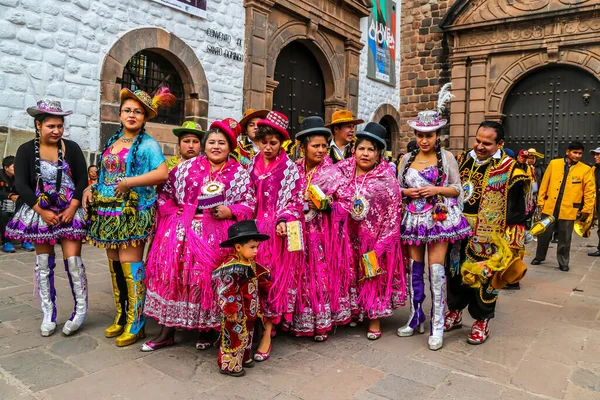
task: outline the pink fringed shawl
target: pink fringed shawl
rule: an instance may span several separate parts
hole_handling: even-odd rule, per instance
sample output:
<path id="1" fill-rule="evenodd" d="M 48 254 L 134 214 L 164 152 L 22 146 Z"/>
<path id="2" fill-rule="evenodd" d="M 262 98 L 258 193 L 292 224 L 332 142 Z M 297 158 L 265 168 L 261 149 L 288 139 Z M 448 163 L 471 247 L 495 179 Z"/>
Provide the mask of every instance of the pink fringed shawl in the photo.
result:
<path id="1" fill-rule="evenodd" d="M 265 317 L 272 319 L 274 323 L 278 323 L 283 315 L 289 322 L 295 305 L 298 270 L 303 256 L 303 252 L 288 252 L 287 247 L 287 238 L 276 236 L 276 224 L 282 221 L 286 222 L 299 221 L 303 218 L 303 196 L 304 190 L 301 183 L 297 166 L 288 157 L 284 151 L 266 166 L 261 152 L 255 156 L 248 168 L 251 180 L 256 189 L 257 206 L 256 219 L 259 232 L 270 235 L 270 239 L 261 243 L 257 258 L 257 262 L 269 269 L 273 284 L 268 297 L 264 302 L 263 309 Z"/>
<path id="2" fill-rule="evenodd" d="M 347 270 L 352 261 L 352 253 L 340 238 L 333 226 L 330 213 L 312 211 L 305 215 L 305 231 L 306 255 L 300 275 L 300 281 L 309 287 L 298 287 L 302 292 L 302 296 L 308 297 L 308 302 L 305 298 L 303 305 L 298 302 L 298 308 L 308 306 L 312 308 L 314 315 L 317 315 L 329 306 L 334 323 L 347 322 L 347 317 L 339 319 L 337 315 L 341 315 L 340 296 L 347 291 L 342 288 L 349 288 L 350 275 Z M 331 201 L 331 208 L 335 208 L 337 203 L 336 193 L 342 185 L 347 184 L 347 180 L 332 163 L 327 155 L 320 165 L 316 167 L 310 183 L 318 186 Z M 308 185 L 308 173 L 306 172 L 305 159 L 297 160 L 301 178 L 305 187 Z"/>
<path id="3" fill-rule="evenodd" d="M 210 210 L 203 210 L 202 216 L 195 216 L 198 200 L 202 186 L 210 181 L 210 163 L 206 157 L 198 156 L 180 164 L 170 171 L 169 178 L 158 190 L 157 230 L 153 244 L 147 259 L 147 279 L 163 280 L 166 290 L 175 290 L 180 284 L 196 286 L 200 292 L 201 304 L 207 310 L 211 310 L 216 306 L 211 277 L 212 271 L 224 262 L 231 254 L 231 250 L 219 248 L 220 242 L 227 239 L 227 229 L 235 220 L 217 220 Z M 213 179 L 225 184 L 225 205 L 229 207 L 237 221 L 253 218 L 255 203 L 255 195 L 248 172 L 232 157 L 219 173 L 213 171 Z"/>
<path id="4" fill-rule="evenodd" d="M 342 235 L 347 237 L 354 253 L 352 258 L 353 268 L 345 268 L 346 271 L 356 271 L 357 276 L 350 278 L 352 284 L 356 285 L 358 293 L 357 303 L 359 314 L 371 319 L 386 317 L 391 315 L 394 309 L 404 301 L 405 291 L 404 261 L 402 254 L 400 235 L 401 211 L 401 192 L 397 181 L 387 163 L 382 159 L 376 167 L 368 174 L 356 177 L 356 162 L 353 157 L 337 163 L 337 167 L 348 183 L 340 187 L 336 194 L 339 199 L 339 205 L 333 208 L 332 219 L 334 224 L 338 224 Z M 376 252 L 379 267 L 385 272 L 375 277 L 364 279 L 364 272 L 360 262 L 362 255 L 370 251 Z M 354 220 L 351 215 L 352 199 L 359 190 L 369 203 L 369 209 L 366 218 L 360 221 Z M 342 246 L 342 254 L 346 252 Z"/>

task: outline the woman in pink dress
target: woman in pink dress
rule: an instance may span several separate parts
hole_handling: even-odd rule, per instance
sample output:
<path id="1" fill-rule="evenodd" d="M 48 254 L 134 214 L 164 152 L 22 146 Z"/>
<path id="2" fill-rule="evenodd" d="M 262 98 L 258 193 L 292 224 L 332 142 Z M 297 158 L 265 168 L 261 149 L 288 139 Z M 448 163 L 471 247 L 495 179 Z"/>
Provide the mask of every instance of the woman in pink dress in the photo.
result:
<path id="1" fill-rule="evenodd" d="M 265 361 L 270 357 L 271 347 L 271 335 L 274 326 L 280 323 L 283 319 L 289 323 L 292 317 L 296 300 L 297 275 L 303 254 L 302 251 L 289 251 L 287 237 L 288 223 L 300 221 L 303 216 L 304 192 L 297 167 L 282 148 L 282 143 L 290 138 L 288 131 L 288 119 L 283 114 L 273 111 L 265 118 L 257 122 L 259 129 L 256 135 L 261 147 L 260 153 L 254 157 L 249 167 L 251 182 L 256 186 L 257 208 L 256 216 L 258 229 L 261 233 L 269 235 L 270 239 L 260 244 L 257 262 L 269 269 L 273 284 L 268 297 L 263 303 L 263 314 L 265 321 L 265 331 L 254 357 L 257 362 Z"/>
<path id="2" fill-rule="evenodd" d="M 304 206 L 305 257 L 298 278 L 298 296 L 291 331 L 295 336 L 311 336 L 318 342 L 326 341 L 333 324 L 348 322 L 345 316 L 342 321 L 335 319 L 332 313 L 331 293 L 339 293 L 339 290 L 330 290 L 330 285 L 339 285 L 339 279 L 335 274 L 336 270 L 331 268 L 337 255 L 332 250 L 332 226 L 330 221 L 331 203 L 336 200 L 331 197 L 343 182 L 341 175 L 327 154 L 329 138 L 332 132 L 325 127 L 322 117 L 314 116 L 303 119 L 302 130 L 296 134 L 296 138 L 305 157 L 296 162 L 299 170 L 302 185 L 305 189 Z M 315 198 L 313 194 L 318 187 L 325 199 Z"/>
<path id="3" fill-rule="evenodd" d="M 341 208 L 334 208 L 332 216 L 333 222 L 336 226 L 346 221 L 344 229 L 353 253 L 349 257 L 344 249 L 334 251 L 342 260 L 347 256 L 348 286 L 343 287 L 342 297 L 351 298 L 354 305 L 354 317 L 360 321 L 366 316 L 370 321 L 367 339 L 376 340 L 381 336 L 380 319 L 391 316 L 393 312 L 404 300 L 405 290 L 404 267 L 400 236 L 401 210 L 401 191 L 393 172 L 382 156 L 385 146 L 386 129 L 379 124 L 370 121 L 363 131 L 357 132 L 354 157 L 339 162 L 336 166 L 348 182 L 340 187 L 336 194 L 340 199 Z"/>
<path id="4" fill-rule="evenodd" d="M 158 200 L 157 231 L 147 262 L 147 290 L 145 314 L 156 319 L 161 326 L 159 335 L 142 346 L 141 351 L 152 351 L 174 344 L 175 329 L 190 329 L 204 331 L 220 328 L 221 315 L 217 303 L 211 280 L 211 273 L 230 255 L 228 250 L 220 247 L 219 243 L 227 238 L 227 228 L 235 222 L 252 218 L 255 205 L 255 195 L 247 171 L 230 155 L 237 145 L 237 137 L 240 132 L 239 123 L 229 118 L 222 121 L 214 121 L 204 139 L 205 155 L 201 155 L 183 162 L 170 171 L 168 181 L 159 188 Z M 211 342 L 201 338 L 195 346 L 199 349 L 207 349 Z"/>

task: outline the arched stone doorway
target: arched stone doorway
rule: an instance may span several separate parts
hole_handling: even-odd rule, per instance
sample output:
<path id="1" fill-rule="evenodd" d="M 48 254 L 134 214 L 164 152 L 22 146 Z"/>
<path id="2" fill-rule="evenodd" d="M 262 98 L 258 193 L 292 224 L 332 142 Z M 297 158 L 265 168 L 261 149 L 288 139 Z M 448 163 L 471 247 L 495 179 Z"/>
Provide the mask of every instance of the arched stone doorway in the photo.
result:
<path id="1" fill-rule="evenodd" d="M 506 135 L 506 146 L 516 151 L 533 147 L 545 155 L 544 163 L 547 164 L 551 159 L 563 156 L 569 143 L 574 140 L 581 141 L 588 150 L 600 146 L 600 81 L 593 75 L 580 68 L 565 65 L 555 66 L 538 69 L 526 75 L 515 84 L 506 96 L 503 110 Z M 593 159 L 586 150 L 583 161 L 593 164 Z"/>
<path id="2" fill-rule="evenodd" d="M 274 77 L 278 84 L 273 93 L 273 110 L 281 112 L 289 118 L 289 130 L 292 137 L 301 130 L 301 123 L 304 118 L 317 115 L 325 119 L 325 83 L 319 63 L 310 50 L 299 41 L 294 41 L 281 50 L 276 62 Z"/>
<path id="3" fill-rule="evenodd" d="M 483 0 L 481 1 L 455 0 L 439 26 L 443 30 L 451 75 L 454 98 L 451 104 L 450 129 L 450 149 L 459 152 L 471 146 L 479 124 L 484 120 L 503 121 L 511 125 L 510 117 L 506 117 L 509 93 L 526 76 L 532 77 L 544 68 L 571 66 L 587 71 L 596 78 L 600 78 L 600 47 L 594 39 L 600 31 L 600 16 L 595 10 L 597 2 L 585 1 L 550 0 L 536 1 Z M 561 155 L 563 143 L 547 150 L 546 159 Z M 575 139 L 572 133 L 565 133 L 564 143 Z M 577 107 L 567 111 L 577 113 Z M 560 113 L 568 110 L 564 107 Z M 548 130 L 547 121 L 544 130 Z"/>
<path id="4" fill-rule="evenodd" d="M 372 117 L 371 121 L 377 122 L 384 126 L 388 132 L 387 145 L 387 150 L 392 151 L 395 157 L 405 147 L 409 140 L 401 137 L 400 122 L 401 118 L 399 113 L 391 104 L 382 104 L 377 108 Z"/>
<path id="5" fill-rule="evenodd" d="M 343 7 L 331 7 L 331 2 L 274 2 L 271 0 L 253 0 L 243 2 L 246 9 L 245 40 L 244 108 L 271 108 L 273 104 L 273 95 L 279 83 L 275 78 L 275 68 L 280 52 L 291 43 L 296 41 L 300 42 L 308 48 L 317 61 L 323 75 L 325 91 L 325 121 L 330 122 L 332 113 L 340 109 L 349 109 L 356 115 L 358 111 L 359 78 L 361 49 L 365 46 L 361 41 L 360 19 L 369 16 L 372 5 L 370 1 L 353 1 L 344 3 Z"/>
<path id="6" fill-rule="evenodd" d="M 133 56 L 144 50 L 159 54 L 170 62 L 176 70 L 183 84 L 184 119 L 198 121 L 205 129 L 208 121 L 208 106 L 209 94 L 207 80 L 202 66 L 193 49 L 175 35 L 159 28 L 141 28 L 128 32 L 116 41 L 105 57 L 100 77 L 101 81 L 100 118 L 101 123 L 100 132 L 100 150 L 104 145 L 109 137 L 115 133 L 119 125 L 119 96 L 122 86 L 121 82 L 125 67 Z M 168 154 L 173 154 L 175 139 L 170 130 L 175 126 L 155 123 L 148 123 L 148 128 L 154 138 L 163 144 L 163 150 Z"/>

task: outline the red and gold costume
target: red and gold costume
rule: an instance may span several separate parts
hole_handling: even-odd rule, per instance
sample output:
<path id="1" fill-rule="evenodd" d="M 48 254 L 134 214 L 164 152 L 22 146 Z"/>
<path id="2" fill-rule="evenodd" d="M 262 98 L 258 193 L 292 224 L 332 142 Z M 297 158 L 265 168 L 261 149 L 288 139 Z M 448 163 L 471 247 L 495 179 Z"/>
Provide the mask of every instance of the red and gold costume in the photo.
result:
<path id="1" fill-rule="evenodd" d="M 461 179 L 465 187 L 472 185 L 470 193 L 465 189 L 465 202 L 463 212 L 473 230 L 473 236 L 460 242 L 456 242 L 450 250 L 450 262 L 448 268 L 448 310 L 459 311 L 467 307 L 472 317 L 477 320 L 486 320 L 494 317 L 495 307 L 499 291 L 506 283 L 517 283 L 524 274 L 526 269 L 521 259 L 523 253 L 526 221 L 533 205 L 529 196 L 531 183 L 529 175 L 512 159 L 503 152 L 481 163 L 477 161 L 472 151 L 459 157 L 458 162 Z"/>
<path id="2" fill-rule="evenodd" d="M 221 329 L 221 342 L 218 357 L 218 364 L 221 370 L 230 373 L 238 373 L 242 371 L 244 362 L 251 360 L 251 350 L 255 320 L 260 316 L 260 298 L 267 295 L 272 283 L 268 280 L 269 272 L 266 268 L 254 262 L 247 263 L 243 262 L 238 258 L 234 257 L 213 272 L 211 277 L 216 281 L 218 306 L 222 310 L 223 314 Z M 235 315 L 236 319 L 233 323 L 229 319 Z"/>

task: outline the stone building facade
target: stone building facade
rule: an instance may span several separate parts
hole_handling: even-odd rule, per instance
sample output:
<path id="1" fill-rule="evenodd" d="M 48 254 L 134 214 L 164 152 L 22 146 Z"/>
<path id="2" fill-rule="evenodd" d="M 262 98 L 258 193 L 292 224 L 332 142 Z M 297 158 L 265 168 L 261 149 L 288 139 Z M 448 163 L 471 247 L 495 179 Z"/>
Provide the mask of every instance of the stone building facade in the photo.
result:
<path id="1" fill-rule="evenodd" d="M 579 139 L 589 148 L 600 145 L 600 104 L 597 100 L 600 95 L 600 48 L 597 43 L 600 38 L 600 1 L 586 0 L 456 0 L 444 1 L 414 0 L 405 2 L 402 13 L 402 46 L 401 103 L 400 110 L 404 132 L 409 133 L 404 124 L 406 119 L 414 117 L 419 110 L 435 107 L 435 93 L 443 82 L 452 81 L 455 98 L 450 107 L 449 148 L 457 152 L 471 146 L 478 124 L 485 119 L 502 121 L 507 131 L 507 145 L 516 149 L 537 146 L 548 159 L 562 156 L 569 141 Z"/>
<path id="2" fill-rule="evenodd" d="M 133 82 L 142 65 L 155 56 L 157 65 L 165 62 L 180 81 L 180 120 L 195 120 L 205 127 L 213 120 L 228 117 L 240 118 L 245 108 L 271 108 L 279 82 L 274 79 L 275 68 L 282 50 L 292 43 L 300 44 L 312 54 L 324 84 L 323 114 L 326 121 L 336 109 L 347 108 L 367 120 L 386 118 L 399 126 L 399 92 L 397 87 L 378 87 L 378 83 L 369 81 L 362 66 L 366 36 L 361 30 L 372 5 L 370 0 L 287 1 L 283 0 L 207 0 L 206 17 L 200 18 L 150 0 L 123 3 L 116 0 L 57 0 L 40 2 L 35 0 L 0 0 L 0 154 L 14 154 L 19 145 L 33 137 L 33 121 L 25 112 L 26 107 L 45 97 L 61 100 L 64 108 L 74 110 L 74 115 L 66 119 L 66 137 L 77 141 L 93 162 L 97 152 L 118 128 L 118 94 L 128 78 Z M 162 143 L 164 152 L 171 155 L 176 151 L 175 137 L 171 133 L 174 123 L 158 121 L 148 123 L 148 132 Z M 139 64 L 131 64 L 135 56 Z"/>

